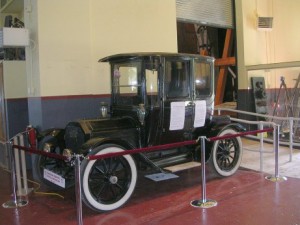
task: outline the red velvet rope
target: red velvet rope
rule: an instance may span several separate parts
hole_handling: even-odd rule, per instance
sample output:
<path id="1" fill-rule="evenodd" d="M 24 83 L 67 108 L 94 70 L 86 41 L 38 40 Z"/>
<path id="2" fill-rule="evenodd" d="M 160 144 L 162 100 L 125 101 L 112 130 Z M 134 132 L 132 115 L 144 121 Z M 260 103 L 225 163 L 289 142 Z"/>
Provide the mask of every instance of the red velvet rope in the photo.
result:
<path id="1" fill-rule="evenodd" d="M 191 141 L 186 141 L 173 143 L 162 145 L 153 146 L 134 149 L 126 151 L 119 152 L 115 152 L 98 155 L 93 155 L 86 157 L 90 160 L 94 160 L 107 158 L 125 155 L 130 154 L 134 154 L 148 151 L 152 151 L 163 150 L 189 145 L 193 145 L 197 144 L 198 140 L 189 140 Z M 65 156 L 54 153 L 50 153 L 39 150 L 35 148 L 16 145 L 12 145 L 13 148 L 21 149 L 27 152 L 33 153 L 45 156 L 62 160 L 66 160 L 69 159 Z M 229 138 L 233 138 L 235 137 L 248 135 L 266 132 L 273 131 L 273 128 L 267 128 L 267 129 L 248 131 L 240 133 L 213 137 L 206 139 L 209 141 L 214 141 L 221 140 Z"/>
<path id="2" fill-rule="evenodd" d="M 108 153 L 100 155 L 94 155 L 88 156 L 89 161 L 90 160 L 93 160 L 107 158 L 118 156 L 122 156 L 122 155 L 139 153 L 147 151 L 153 151 L 170 149 L 175 147 L 179 147 L 187 145 L 195 145 L 197 142 L 197 140 L 189 140 L 191 141 L 186 141 L 173 143 L 169 144 L 153 146 L 141 148 L 134 149 L 126 151 Z"/>
<path id="3" fill-rule="evenodd" d="M 13 148 L 21 149 L 27 152 L 33 153 L 46 156 L 49 157 L 58 159 L 62 160 L 66 160 L 69 159 L 65 156 L 54 153 L 45 152 L 41 150 L 38 150 L 34 148 L 22 146 L 16 145 L 12 145 Z"/>
<path id="4" fill-rule="evenodd" d="M 196 144 L 199 140 L 192 140 L 190 141 L 179 142 L 175 143 L 162 145 L 148 147 L 135 149 L 121 152 L 116 152 L 108 153 L 100 155 L 94 155 L 88 156 L 88 159 L 91 160 L 101 159 L 119 156 L 130 154 L 133 154 L 148 151 L 152 151 L 169 149 L 173 147 L 178 147 L 186 145 L 192 145 Z M 244 132 L 230 135 L 225 135 L 217 137 L 213 137 L 206 140 L 210 141 L 213 141 L 236 137 L 259 133 L 267 132 L 269 131 L 273 131 L 273 128 L 266 128 L 268 129 L 257 130 Z"/>

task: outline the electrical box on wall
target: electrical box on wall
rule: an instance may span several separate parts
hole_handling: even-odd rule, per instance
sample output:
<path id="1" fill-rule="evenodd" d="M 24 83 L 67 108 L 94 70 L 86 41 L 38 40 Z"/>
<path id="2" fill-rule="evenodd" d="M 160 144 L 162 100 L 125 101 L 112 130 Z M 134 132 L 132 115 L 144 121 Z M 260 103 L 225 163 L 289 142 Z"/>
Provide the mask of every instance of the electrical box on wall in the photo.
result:
<path id="1" fill-rule="evenodd" d="M 29 33 L 28 29 L 22 28 L 14 28 L 2 27 L 4 28 L 0 29 L 0 47 L 4 48 L 7 47 L 24 47 L 29 46 Z"/>

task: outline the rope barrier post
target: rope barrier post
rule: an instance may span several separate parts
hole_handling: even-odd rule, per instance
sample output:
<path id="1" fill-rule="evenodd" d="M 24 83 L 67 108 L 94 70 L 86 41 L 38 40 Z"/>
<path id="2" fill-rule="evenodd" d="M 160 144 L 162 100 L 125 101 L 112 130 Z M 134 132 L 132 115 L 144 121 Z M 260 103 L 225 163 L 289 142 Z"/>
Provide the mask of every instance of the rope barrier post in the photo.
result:
<path id="1" fill-rule="evenodd" d="M 278 125 L 274 125 L 274 143 L 275 161 L 275 175 L 273 176 L 267 176 L 266 179 L 273 182 L 279 182 L 287 180 L 287 178 L 279 175 L 278 163 L 279 159 L 279 132 L 280 126 Z"/>
<path id="2" fill-rule="evenodd" d="M 22 191 L 21 177 L 20 160 L 19 150 L 17 148 L 13 148 L 15 164 L 15 170 L 17 185 L 17 195 L 21 195 Z M 18 145 L 18 139 L 19 135 L 13 138 L 13 143 L 14 145 Z"/>
<path id="3" fill-rule="evenodd" d="M 23 151 L 20 152 L 21 160 L 21 170 L 23 178 L 23 186 L 22 193 L 23 195 L 27 195 L 28 193 L 29 188 L 28 190 L 27 176 L 26 163 L 25 152 Z M 19 143 L 21 146 L 25 146 L 24 143 L 24 137 L 25 136 L 21 135 L 19 137 Z"/>
<path id="4" fill-rule="evenodd" d="M 290 153 L 290 157 L 289 161 L 292 162 L 293 150 L 293 142 L 294 128 L 293 129 L 294 125 L 293 119 L 291 116 L 289 119 L 289 125 L 290 129 L 289 136 L 289 145 Z"/>
<path id="5" fill-rule="evenodd" d="M 216 206 L 217 204 L 217 202 L 215 200 L 209 199 L 206 198 L 206 182 L 205 163 L 205 141 L 206 137 L 202 136 L 200 137 L 201 141 L 201 164 L 202 182 L 202 199 L 198 200 L 192 200 L 190 204 L 194 207 L 206 208 L 210 208 Z"/>
<path id="6" fill-rule="evenodd" d="M 83 225 L 82 214 L 82 205 L 81 188 L 81 184 L 80 167 L 80 160 L 81 156 L 79 155 L 75 155 L 75 181 L 76 199 L 77 217 L 77 224 L 79 225 Z"/>
<path id="7" fill-rule="evenodd" d="M 27 173 L 26 158 L 25 151 L 21 151 L 20 154 L 21 158 L 21 170 L 23 178 L 23 188 L 21 190 L 22 195 L 27 195 L 34 190 L 32 189 L 34 188 L 29 188 L 28 185 Z M 24 135 L 19 135 L 19 142 L 20 146 L 25 146 Z"/>
<path id="8" fill-rule="evenodd" d="M 17 198 L 16 187 L 16 176 L 15 157 L 14 150 L 12 147 L 13 144 L 10 141 L 9 146 L 9 156 L 11 164 L 11 174 L 12 192 L 12 200 L 10 200 L 2 204 L 3 207 L 6 208 L 15 208 L 24 206 L 28 204 L 28 201 L 20 199 Z"/>
<path id="9" fill-rule="evenodd" d="M 260 138 L 260 151 L 259 149 L 260 153 L 260 172 L 264 171 L 263 170 L 263 163 L 264 157 L 263 159 L 264 147 L 263 139 L 264 137 L 264 133 L 261 133 L 259 134 Z M 263 124 L 260 120 L 259 122 L 259 129 L 262 130 L 263 130 L 264 126 L 263 128 Z"/>

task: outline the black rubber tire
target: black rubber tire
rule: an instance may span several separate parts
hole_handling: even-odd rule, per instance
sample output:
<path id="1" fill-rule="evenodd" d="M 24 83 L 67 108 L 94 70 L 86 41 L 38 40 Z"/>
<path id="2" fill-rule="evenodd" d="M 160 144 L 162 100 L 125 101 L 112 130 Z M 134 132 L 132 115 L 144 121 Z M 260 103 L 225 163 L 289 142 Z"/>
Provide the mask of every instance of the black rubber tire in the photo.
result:
<path id="1" fill-rule="evenodd" d="M 213 171 L 216 174 L 223 177 L 227 177 L 233 175 L 238 169 L 240 165 L 242 158 L 242 153 L 243 151 L 241 138 L 239 137 L 233 137 L 235 138 L 230 138 L 222 140 L 216 141 L 214 142 L 211 150 L 211 154 L 208 162 L 210 167 Z M 217 135 L 219 136 L 228 135 L 237 133 L 236 131 L 230 128 L 228 129 L 223 130 Z"/>
<path id="2" fill-rule="evenodd" d="M 87 206 L 96 211 L 101 212 L 114 210 L 124 205 L 130 198 L 135 188 L 137 179 L 137 169 L 134 160 L 131 155 L 125 155 L 123 156 L 94 160 L 90 160 L 84 159 L 81 165 L 82 191 L 82 197 L 83 201 Z M 126 151 L 121 146 L 110 144 L 106 144 L 95 148 L 90 155 L 98 155 L 106 153 Z"/>

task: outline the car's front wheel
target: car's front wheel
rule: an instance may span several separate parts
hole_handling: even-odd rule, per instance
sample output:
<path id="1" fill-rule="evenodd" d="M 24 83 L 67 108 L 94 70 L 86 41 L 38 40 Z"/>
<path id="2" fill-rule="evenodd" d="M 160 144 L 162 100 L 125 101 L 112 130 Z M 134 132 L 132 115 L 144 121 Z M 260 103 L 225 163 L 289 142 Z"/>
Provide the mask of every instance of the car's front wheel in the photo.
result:
<path id="1" fill-rule="evenodd" d="M 120 156 L 103 159 L 91 160 L 84 159 L 81 165 L 82 189 L 83 200 L 86 205 L 96 211 L 108 211 L 116 209 L 120 207 L 126 203 L 134 191 L 137 179 L 137 169 L 132 156 L 128 155 Z M 107 144 L 98 147 L 92 151 L 91 155 L 98 155 L 108 153 L 126 151 L 120 146 L 111 144 Z"/>
<path id="2" fill-rule="evenodd" d="M 242 158 L 242 151 L 243 153 L 241 138 L 239 137 L 235 137 L 231 138 L 227 138 L 222 140 L 214 141 L 209 161 L 209 163 L 212 168 L 217 175 L 223 176 L 225 177 L 233 175 L 238 169 L 240 165 Z M 238 133 L 234 130 L 230 128 L 221 131 L 218 135 L 219 136 L 236 134 Z"/>

